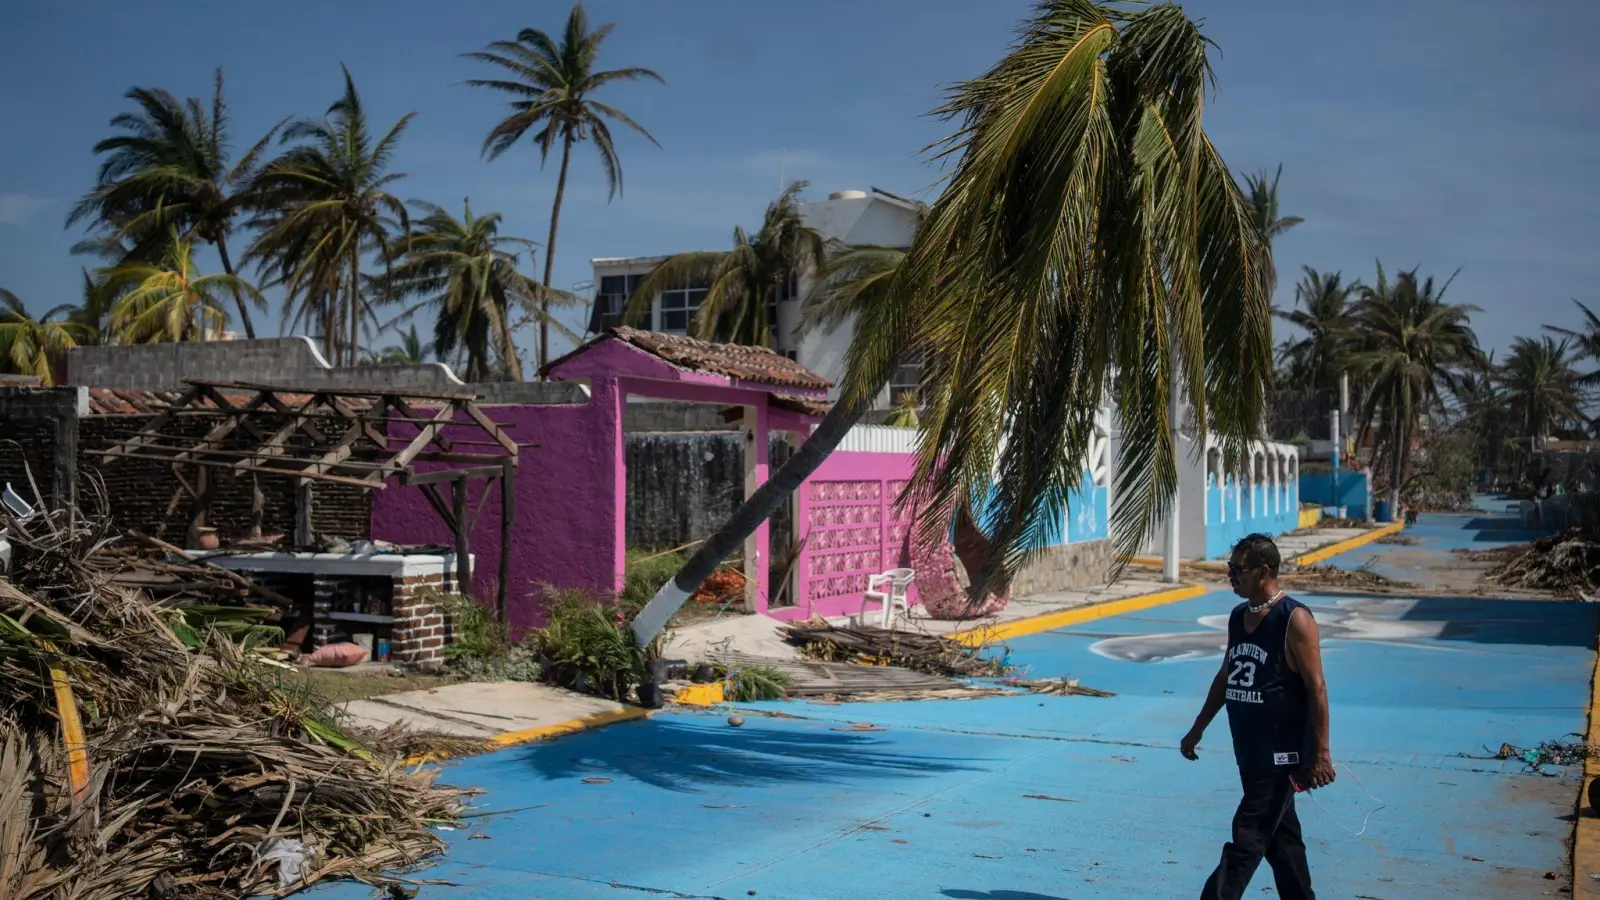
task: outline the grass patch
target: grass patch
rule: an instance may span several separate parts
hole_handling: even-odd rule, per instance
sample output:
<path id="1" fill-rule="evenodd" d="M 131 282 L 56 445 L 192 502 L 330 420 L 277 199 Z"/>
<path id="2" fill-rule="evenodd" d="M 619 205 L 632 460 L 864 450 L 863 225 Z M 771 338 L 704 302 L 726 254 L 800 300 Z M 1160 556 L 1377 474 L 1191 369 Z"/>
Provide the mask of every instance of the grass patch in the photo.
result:
<path id="1" fill-rule="evenodd" d="M 389 674 L 383 670 L 374 672 L 324 669 L 303 667 L 293 675 L 285 674 L 284 682 L 291 686 L 298 678 L 314 694 L 331 704 L 340 704 L 346 702 L 414 690 L 434 688 L 460 680 L 446 676 L 433 674 Z"/>

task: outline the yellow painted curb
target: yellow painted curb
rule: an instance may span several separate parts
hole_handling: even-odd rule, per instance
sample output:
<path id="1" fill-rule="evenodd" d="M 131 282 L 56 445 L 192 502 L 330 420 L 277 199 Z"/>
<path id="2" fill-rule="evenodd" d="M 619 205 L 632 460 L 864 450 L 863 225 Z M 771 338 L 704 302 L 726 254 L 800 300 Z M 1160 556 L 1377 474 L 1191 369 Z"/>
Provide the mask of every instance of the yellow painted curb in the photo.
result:
<path id="1" fill-rule="evenodd" d="M 483 746 L 484 750 L 494 750 L 527 743 L 542 741 L 622 722 L 642 719 L 650 714 L 650 710 L 634 707 L 604 712 L 551 725 L 503 733 L 485 740 Z M 446 754 L 424 754 L 408 758 L 404 763 L 408 766 L 417 766 L 446 759 Z"/>
<path id="2" fill-rule="evenodd" d="M 1211 560 L 1200 560 L 1180 559 L 1180 565 L 1210 571 L 1226 571 L 1226 562 Z M 1155 556 L 1133 556 L 1128 558 L 1128 562 L 1142 566 L 1161 567 L 1164 563 L 1164 558 Z"/>
<path id="3" fill-rule="evenodd" d="M 1573 898 L 1577 899 L 1600 900 L 1600 882 L 1591 875 L 1600 874 L 1600 820 L 1588 807 L 1588 790 L 1591 782 L 1600 775 L 1600 761 L 1591 755 L 1585 759 L 1583 777 L 1575 808 L 1576 821 L 1572 857 L 1572 870 Z M 1588 720 L 1587 743 L 1591 748 L 1600 743 L 1600 657 L 1597 658 L 1591 680 L 1591 701 Z"/>
<path id="4" fill-rule="evenodd" d="M 1332 557 L 1370 543 L 1387 536 L 1401 532 L 1404 528 L 1404 522 L 1394 522 L 1359 535 L 1303 554 L 1292 560 L 1293 564 L 1300 566 L 1314 565 Z"/>
<path id="5" fill-rule="evenodd" d="M 950 637 L 969 646 L 980 646 L 989 642 L 1038 633 L 1155 607 L 1200 596 L 1207 592 L 1208 588 L 1201 585 L 1183 585 L 1178 587 L 1148 594 L 1091 604 L 953 633 Z"/>
<path id="6" fill-rule="evenodd" d="M 1314 527 L 1320 520 L 1322 516 L 1322 509 L 1318 506 L 1313 508 L 1303 509 L 1299 511 L 1298 525 L 1300 529 L 1304 529 Z"/>
<path id="7" fill-rule="evenodd" d="M 676 703 L 695 706 L 711 706 L 725 702 L 725 685 L 721 680 L 703 684 L 693 684 L 679 691 L 673 698 Z"/>

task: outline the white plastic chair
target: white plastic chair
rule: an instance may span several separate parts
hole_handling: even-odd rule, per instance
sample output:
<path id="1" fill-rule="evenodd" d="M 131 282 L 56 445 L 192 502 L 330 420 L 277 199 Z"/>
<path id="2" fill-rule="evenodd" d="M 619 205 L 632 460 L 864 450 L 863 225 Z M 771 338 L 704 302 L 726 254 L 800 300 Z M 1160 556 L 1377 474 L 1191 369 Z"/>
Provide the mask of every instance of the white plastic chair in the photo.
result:
<path id="1" fill-rule="evenodd" d="M 898 606 L 910 612 L 907 590 L 914 580 L 915 571 L 908 568 L 896 568 L 880 574 L 869 576 L 867 589 L 864 593 L 859 620 L 864 624 L 868 606 L 874 602 L 882 604 L 882 627 L 887 628 L 891 625 L 894 607 Z"/>

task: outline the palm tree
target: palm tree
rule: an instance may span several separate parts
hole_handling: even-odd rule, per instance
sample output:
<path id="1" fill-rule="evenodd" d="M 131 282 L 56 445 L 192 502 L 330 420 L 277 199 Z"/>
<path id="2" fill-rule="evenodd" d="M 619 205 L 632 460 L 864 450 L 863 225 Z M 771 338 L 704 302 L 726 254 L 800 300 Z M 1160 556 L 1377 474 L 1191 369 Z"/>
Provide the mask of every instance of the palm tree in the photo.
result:
<path id="1" fill-rule="evenodd" d="M 68 225 L 88 219 L 104 227 L 97 240 L 129 241 L 132 253 L 148 261 L 159 257 L 164 241 L 175 231 L 216 247 L 225 274 L 235 274 L 227 243 L 237 216 L 249 200 L 249 184 L 255 173 L 261 156 L 280 126 L 275 126 L 231 166 L 229 158 L 229 119 L 223 95 L 223 72 L 219 67 L 214 73 L 214 90 L 209 109 L 196 97 L 183 101 L 164 89 L 134 88 L 124 95 L 140 108 L 137 113 L 120 113 L 109 124 L 126 132 L 97 142 L 93 152 L 103 155 L 96 187 L 78 202 L 69 216 Z M 256 337 L 243 293 L 233 297 L 247 337 Z"/>
<path id="2" fill-rule="evenodd" d="M 614 198 L 622 186 L 622 172 L 608 120 L 630 127 L 659 147 L 659 142 L 644 128 L 620 110 L 591 98 L 599 89 L 616 82 L 650 79 L 665 85 L 663 78 L 650 68 L 634 67 L 596 71 L 600 48 L 615 26 L 608 21 L 591 31 L 581 1 L 572 7 L 559 41 L 539 29 L 523 28 L 514 41 L 497 41 L 465 57 L 494 65 L 509 73 L 509 78 L 469 80 L 468 85 L 491 88 L 512 95 L 511 112 L 487 134 L 482 151 L 490 160 L 498 157 L 536 126 L 531 140 L 538 147 L 542 166 L 557 143 L 561 148 L 561 162 L 551 214 L 542 285 L 550 288 L 560 215 L 573 145 L 593 138 L 607 177 L 610 197 Z M 541 299 L 539 367 L 549 361 L 548 328 L 550 321 L 548 299 Z"/>
<path id="3" fill-rule="evenodd" d="M 193 261 L 193 240 L 173 232 L 161 259 L 154 263 L 131 259 L 99 272 L 105 290 L 113 292 L 118 298 L 111 311 L 110 328 L 120 342 L 127 343 L 205 341 L 211 335 L 220 335 L 229 318 L 218 294 L 222 291 L 248 296 L 262 309 L 266 302 L 257 289 L 239 277 L 225 273 L 202 276 Z"/>
<path id="4" fill-rule="evenodd" d="M 767 208 L 762 226 L 753 237 L 737 225 L 733 231 L 733 248 L 727 251 L 695 251 L 677 254 L 657 264 L 634 292 L 626 312 L 626 321 L 638 322 L 648 316 L 653 299 L 665 289 L 702 285 L 707 288 L 690 325 L 692 335 L 701 339 L 757 346 L 772 346 L 773 310 L 784 287 L 795 284 L 804 268 L 822 269 L 827 261 L 826 244 L 821 235 L 801 222 L 796 200 L 807 184 L 796 180 Z"/>
<path id="5" fill-rule="evenodd" d="M 885 424 L 894 427 L 916 428 L 921 423 L 918 411 L 919 403 L 915 392 L 907 391 L 898 398 Z"/>
<path id="6" fill-rule="evenodd" d="M 1323 274 L 1309 266 L 1303 266 L 1303 279 L 1295 288 L 1297 308 L 1287 312 L 1275 311 L 1275 315 L 1305 332 L 1305 338 L 1285 342 L 1279 353 L 1279 360 L 1296 376 L 1297 386 L 1319 391 L 1337 390 L 1340 375 L 1346 367 L 1350 338 L 1349 298 L 1360 289 L 1359 282 L 1343 283 L 1341 273 Z"/>
<path id="7" fill-rule="evenodd" d="M 1572 302 L 1578 307 L 1584 318 L 1583 326 L 1576 330 L 1547 325 L 1543 326 L 1546 330 L 1571 340 L 1578 356 L 1586 360 L 1600 362 L 1600 317 L 1586 305 L 1574 298 Z M 1581 383 L 1586 387 L 1600 382 L 1600 368 L 1582 376 Z"/>
<path id="8" fill-rule="evenodd" d="M 1267 172 L 1245 176 L 1249 200 L 1256 224 L 1264 238 L 1269 249 L 1278 237 L 1304 221 L 1300 216 L 1279 217 L 1278 185 L 1282 170 L 1281 162 L 1269 183 Z M 1270 289 L 1275 292 L 1277 277 L 1275 263 L 1270 270 Z"/>
<path id="9" fill-rule="evenodd" d="M 531 278 L 517 271 L 519 257 L 508 248 L 521 247 L 532 253 L 533 241 L 499 234 L 500 213 L 475 216 L 468 201 L 461 220 L 434 204 L 418 203 L 427 214 L 416 222 L 415 230 L 397 248 L 399 252 L 386 276 L 379 279 L 382 295 L 391 302 L 411 299 L 419 302 L 399 315 L 403 320 L 425 306 L 437 312 L 433 345 L 441 358 L 455 352 L 458 346 L 465 348 L 468 364 L 465 375 L 468 381 L 484 381 L 492 370 L 491 356 L 498 354 L 506 371 L 516 380 L 524 380 L 513 337 L 509 319 L 513 308 L 534 308 L 546 290 Z"/>
<path id="10" fill-rule="evenodd" d="M 1350 313 L 1360 333 L 1360 348 L 1351 358 L 1352 367 L 1367 380 L 1360 421 L 1371 422 L 1378 415 L 1381 428 L 1373 450 L 1386 445 L 1390 451 L 1389 482 L 1391 508 L 1397 509 L 1405 481 L 1411 445 L 1419 416 L 1441 409 L 1442 388 L 1454 387 L 1457 367 L 1482 366 L 1482 355 L 1468 320 L 1477 307 L 1444 303 L 1448 281 L 1435 293 L 1433 278 L 1419 283 L 1415 271 L 1400 272 L 1391 284 L 1379 262 L 1376 287 L 1364 287 Z"/>
<path id="11" fill-rule="evenodd" d="M 1201 109 L 1209 74 L 1206 38 L 1177 5 L 1129 7 L 1081 0 L 1041 0 L 1016 45 L 987 73 L 955 88 L 938 112 L 960 123 L 940 154 L 955 159 L 952 173 L 881 302 L 859 316 L 839 400 L 792 458 L 714 533 L 632 624 L 635 637 L 648 640 L 714 568 L 816 469 L 869 405 L 904 352 L 925 354 L 918 463 L 909 494 L 926 511 L 921 527 L 942 532 L 977 490 L 988 490 L 992 556 L 971 578 L 974 598 L 1041 549 L 1080 481 L 1098 411 L 1112 383 L 1122 431 L 1112 529 L 1119 552 L 1140 548 L 1170 506 L 1177 486 L 1178 443 L 1169 425 L 1169 404 L 1176 394 L 1208 422 L 1234 460 L 1260 432 L 1271 368 L 1270 256 L 1247 199 L 1202 127 Z"/>
<path id="12" fill-rule="evenodd" d="M 422 365 L 433 351 L 433 346 L 423 342 L 414 324 L 410 324 L 407 330 L 400 334 L 400 345 L 386 347 L 382 351 L 371 349 L 367 351 L 366 363 L 370 365 Z"/>
<path id="13" fill-rule="evenodd" d="M 1523 437 L 1531 439 L 1539 447 L 1553 432 L 1568 430 L 1575 424 L 1583 421 L 1581 377 L 1572 365 L 1571 348 L 1566 340 L 1557 341 L 1549 336 L 1539 339 L 1516 337 L 1505 363 L 1497 374 L 1505 402 L 1512 412 Z"/>
<path id="14" fill-rule="evenodd" d="M 321 119 L 299 119 L 284 129 L 283 142 L 305 141 L 288 149 L 262 170 L 251 187 L 259 235 L 246 255 L 288 291 L 284 322 L 302 325 L 318 322 L 330 362 L 355 364 L 359 361 L 362 325 L 372 312 L 362 293 L 362 257 L 372 251 L 385 260 L 392 258 L 390 234 L 410 227 L 406 207 L 386 189 L 405 175 L 388 170 L 399 139 L 416 113 L 406 113 L 375 142 L 370 135 L 366 112 L 348 69 L 341 65 L 345 91 Z"/>
<path id="15" fill-rule="evenodd" d="M 0 371 L 38 377 L 45 386 L 54 385 L 54 364 L 62 359 L 71 348 L 90 341 L 92 337 L 84 326 L 70 319 L 70 306 L 57 306 L 36 319 L 30 315 L 20 298 L 9 290 L 0 288 Z"/>
<path id="16" fill-rule="evenodd" d="M 1450 389 L 1456 400 L 1463 425 L 1476 436 L 1476 456 L 1478 467 L 1492 473 L 1501 470 L 1501 463 L 1512 428 L 1512 412 L 1498 383 L 1492 351 L 1486 357 L 1482 366 L 1470 366 L 1458 374 Z"/>

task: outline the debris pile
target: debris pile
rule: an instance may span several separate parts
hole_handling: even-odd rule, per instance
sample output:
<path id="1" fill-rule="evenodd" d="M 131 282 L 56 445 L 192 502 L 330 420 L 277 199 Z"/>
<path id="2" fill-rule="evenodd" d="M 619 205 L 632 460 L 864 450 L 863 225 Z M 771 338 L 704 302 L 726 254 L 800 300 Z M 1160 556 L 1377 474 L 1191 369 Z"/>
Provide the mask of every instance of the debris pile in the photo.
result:
<path id="1" fill-rule="evenodd" d="M 1006 668 L 1002 660 L 984 656 L 981 647 L 969 646 L 947 637 L 923 633 L 863 626 L 841 626 L 813 621 L 786 626 L 782 635 L 787 642 L 799 647 L 808 657 L 829 661 L 843 661 L 893 666 L 934 675 L 950 677 L 991 677 L 1004 675 Z"/>
<path id="2" fill-rule="evenodd" d="M 1412 583 L 1390 578 L 1364 567 L 1352 569 L 1345 569 L 1329 564 L 1301 567 L 1282 576 L 1279 582 L 1286 587 L 1294 588 L 1399 589 L 1415 587 Z"/>
<path id="3" fill-rule="evenodd" d="M 1581 764 L 1590 757 L 1600 757 L 1600 748 L 1590 747 L 1585 741 L 1545 741 L 1533 748 L 1521 748 L 1504 742 L 1499 749 L 1491 754 L 1491 758 L 1502 760 L 1518 760 L 1524 763 L 1528 772 L 1539 772 L 1544 765 L 1565 766 Z M 1582 737 L 1575 733 L 1567 737 Z"/>
<path id="4" fill-rule="evenodd" d="M 1549 591 L 1577 599 L 1587 596 L 1600 584 L 1600 544 L 1590 539 L 1581 528 L 1573 528 L 1559 534 L 1537 539 L 1486 573 L 1485 580 L 1502 586 Z"/>
<path id="5" fill-rule="evenodd" d="M 331 710 L 215 630 L 196 630 L 183 609 L 154 601 L 142 583 L 153 571 L 123 552 L 107 519 L 65 510 L 18 519 L 0 510 L 0 524 L 12 546 L 12 568 L 0 583 L 0 799 L 0 896 L 22 900 L 235 897 L 291 889 L 336 876 L 379 882 L 386 872 L 443 849 L 429 825 L 455 820 L 466 794 L 433 784 L 433 772 L 408 771 L 399 759 L 362 746 L 338 730 Z M 158 566 L 153 574 L 182 581 L 188 578 Z M 174 589 L 205 599 L 202 587 Z"/>

